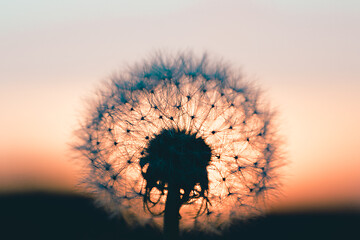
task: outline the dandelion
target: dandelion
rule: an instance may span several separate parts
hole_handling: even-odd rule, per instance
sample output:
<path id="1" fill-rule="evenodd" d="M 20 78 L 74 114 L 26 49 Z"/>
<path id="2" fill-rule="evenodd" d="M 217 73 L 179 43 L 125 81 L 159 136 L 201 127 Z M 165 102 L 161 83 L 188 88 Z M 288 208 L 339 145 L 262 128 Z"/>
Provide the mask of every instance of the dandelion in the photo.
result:
<path id="1" fill-rule="evenodd" d="M 82 126 L 77 133 L 78 139 L 76 150 L 82 154 L 85 163 L 84 182 L 86 186 L 104 206 L 114 212 L 128 213 L 162 224 L 162 215 L 165 238 L 176 239 L 179 233 L 179 228 L 194 227 L 205 229 L 223 224 L 233 217 L 246 217 L 264 208 L 264 198 L 276 188 L 277 170 L 281 159 L 278 152 L 278 139 L 274 130 L 273 113 L 262 101 L 259 90 L 245 82 L 228 67 L 218 63 L 211 64 L 206 55 L 197 60 L 192 54 L 182 54 L 172 57 L 165 57 L 160 54 L 150 60 L 142 63 L 119 75 L 112 77 L 105 87 L 99 91 L 98 97 L 86 116 Z"/>

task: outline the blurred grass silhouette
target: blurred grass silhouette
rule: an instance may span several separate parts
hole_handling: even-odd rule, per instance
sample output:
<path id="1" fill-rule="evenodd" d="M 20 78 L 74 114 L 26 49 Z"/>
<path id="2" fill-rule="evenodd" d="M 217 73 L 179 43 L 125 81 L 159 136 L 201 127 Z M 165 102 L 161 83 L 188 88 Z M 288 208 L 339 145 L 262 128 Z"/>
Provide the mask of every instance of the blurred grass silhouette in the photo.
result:
<path id="1" fill-rule="evenodd" d="M 89 197 L 67 193 L 26 192 L 28 193 L 10 193 L 0 195 L 0 239 L 112 239 L 126 239 L 130 240 L 141 239 L 162 239 L 162 234 L 158 229 L 151 226 L 128 226 L 121 216 L 111 217 L 101 208 L 94 206 L 93 201 Z M 347 206 L 330 209 L 318 209 L 276 213 L 270 213 L 265 216 L 249 220 L 245 222 L 239 221 L 234 222 L 222 231 L 222 235 L 215 235 L 197 231 L 183 232 L 180 239 L 205 239 L 209 240 L 222 239 L 347 239 L 357 238 L 360 224 L 360 209 Z"/>

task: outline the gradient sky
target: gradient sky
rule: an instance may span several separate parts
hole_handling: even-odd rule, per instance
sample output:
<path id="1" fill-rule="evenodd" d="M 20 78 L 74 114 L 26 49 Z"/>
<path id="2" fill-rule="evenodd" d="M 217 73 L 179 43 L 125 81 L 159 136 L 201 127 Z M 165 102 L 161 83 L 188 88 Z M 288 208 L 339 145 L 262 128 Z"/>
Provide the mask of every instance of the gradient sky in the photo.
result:
<path id="1" fill-rule="evenodd" d="M 360 0 L 308 0 L 302 1 L 288 0 L 200 1 L 188 0 L 127 0 L 117 1 L 79 0 L 49 1 L 2 0 L 0 7 L 0 189 L 25 186 L 31 188 L 37 186 L 71 188 L 76 181 L 76 164 L 70 161 L 71 157 L 67 143 L 71 142 L 72 132 L 76 127 L 83 105 L 82 99 L 90 95 L 99 83 L 114 72 L 146 57 L 155 50 L 162 49 L 175 52 L 190 49 L 197 53 L 208 52 L 215 58 L 220 57 L 242 70 L 247 79 L 254 80 L 265 90 L 266 96 L 279 112 L 279 129 L 285 140 L 285 149 L 290 163 L 284 170 L 283 193 L 280 197 L 280 204 L 299 204 L 331 202 L 360 202 L 360 5 Z"/>

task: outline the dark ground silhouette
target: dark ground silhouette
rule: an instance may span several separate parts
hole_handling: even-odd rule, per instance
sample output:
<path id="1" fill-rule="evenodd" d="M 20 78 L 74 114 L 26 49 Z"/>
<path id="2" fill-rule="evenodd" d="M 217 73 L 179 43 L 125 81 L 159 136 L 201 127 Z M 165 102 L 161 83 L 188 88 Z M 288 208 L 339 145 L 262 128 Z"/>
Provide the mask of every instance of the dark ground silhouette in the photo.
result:
<path id="1" fill-rule="evenodd" d="M 122 218 L 118 217 L 111 218 L 103 209 L 95 207 L 91 199 L 77 195 L 34 192 L 36 193 L 17 193 L 0 195 L 0 239 L 75 239 L 103 239 L 107 240 L 118 239 L 147 239 L 162 239 L 161 234 L 157 229 L 151 226 L 140 227 L 136 226 L 127 226 Z M 205 239 L 209 240 L 222 239 L 346 239 L 360 239 L 360 210 L 348 209 L 346 210 L 338 209 L 300 212 L 271 214 L 244 222 L 235 222 L 225 230 L 221 236 L 202 233 L 195 231 L 183 233 L 180 239 Z"/>

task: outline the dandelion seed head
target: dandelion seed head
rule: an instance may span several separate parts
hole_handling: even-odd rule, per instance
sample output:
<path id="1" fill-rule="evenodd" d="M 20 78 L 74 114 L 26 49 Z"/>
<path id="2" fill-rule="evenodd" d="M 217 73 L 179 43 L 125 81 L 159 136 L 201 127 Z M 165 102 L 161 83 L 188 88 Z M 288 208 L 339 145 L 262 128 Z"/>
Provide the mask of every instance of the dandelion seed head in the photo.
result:
<path id="1" fill-rule="evenodd" d="M 177 179 L 179 185 L 182 204 L 180 211 L 182 228 L 196 226 L 206 228 L 225 223 L 234 216 L 246 217 L 258 212 L 264 207 L 263 201 L 277 186 L 277 169 L 280 164 L 279 143 L 273 120 L 274 114 L 261 99 L 260 91 L 239 77 L 227 66 L 217 63 L 211 63 L 206 54 L 201 58 L 197 58 L 191 54 L 181 54 L 174 56 L 166 56 L 159 55 L 134 67 L 120 75 L 112 77 L 105 87 L 99 91 L 97 101 L 84 118 L 83 127 L 77 131 L 78 141 L 75 148 L 80 153 L 85 164 L 84 184 L 104 206 L 114 212 L 130 212 L 142 219 L 155 219 L 160 226 L 163 222 L 158 218 L 164 211 L 169 177 Z"/>

